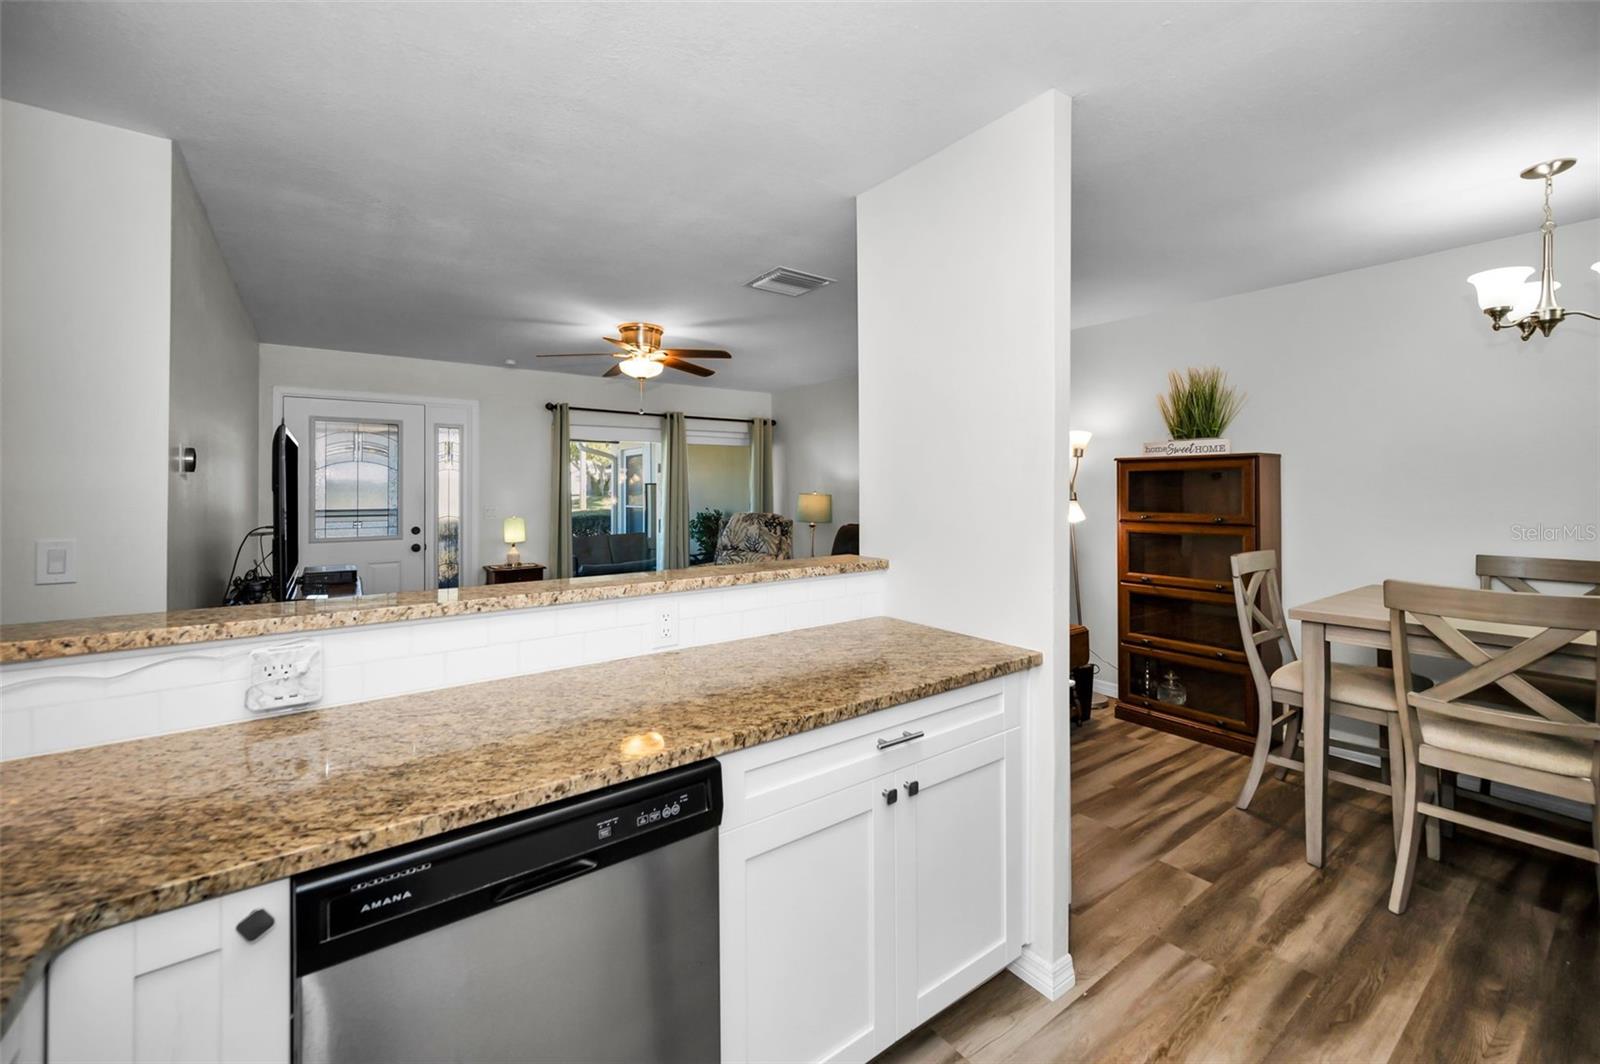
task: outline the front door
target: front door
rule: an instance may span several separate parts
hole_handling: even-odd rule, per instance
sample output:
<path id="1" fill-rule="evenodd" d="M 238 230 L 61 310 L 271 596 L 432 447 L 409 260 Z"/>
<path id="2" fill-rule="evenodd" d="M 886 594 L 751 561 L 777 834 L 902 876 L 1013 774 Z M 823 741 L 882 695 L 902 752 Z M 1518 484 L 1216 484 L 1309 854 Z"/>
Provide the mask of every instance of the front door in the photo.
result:
<path id="1" fill-rule="evenodd" d="M 434 586 L 428 578 L 426 492 L 425 409 L 419 404 L 290 396 L 284 399 L 284 420 L 300 442 L 299 555 L 302 565 L 356 565 L 365 595 L 420 590 Z"/>

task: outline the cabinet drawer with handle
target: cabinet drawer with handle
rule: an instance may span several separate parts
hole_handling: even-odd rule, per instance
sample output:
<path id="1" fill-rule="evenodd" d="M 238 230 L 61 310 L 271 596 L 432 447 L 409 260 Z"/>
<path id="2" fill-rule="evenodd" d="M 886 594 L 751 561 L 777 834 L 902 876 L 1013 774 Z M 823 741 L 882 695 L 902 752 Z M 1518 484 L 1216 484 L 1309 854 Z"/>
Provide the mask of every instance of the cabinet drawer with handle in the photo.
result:
<path id="1" fill-rule="evenodd" d="M 920 759 L 1019 725 L 1023 675 L 992 680 L 721 756 L 725 805 L 723 831 L 870 779 Z"/>

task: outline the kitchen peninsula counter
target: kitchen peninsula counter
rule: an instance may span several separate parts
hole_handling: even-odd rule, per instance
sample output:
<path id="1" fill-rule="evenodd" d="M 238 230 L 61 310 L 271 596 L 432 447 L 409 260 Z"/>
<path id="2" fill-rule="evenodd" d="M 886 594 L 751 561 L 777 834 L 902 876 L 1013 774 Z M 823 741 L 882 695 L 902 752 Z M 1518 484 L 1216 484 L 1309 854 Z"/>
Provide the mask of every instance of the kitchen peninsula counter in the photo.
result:
<path id="1" fill-rule="evenodd" d="M 89 933 L 184 905 L 1030 668 L 1042 662 L 1039 653 L 888 618 L 876 618 L 11 761 L 0 768 L 0 1000 L 7 1014 L 53 953 Z"/>

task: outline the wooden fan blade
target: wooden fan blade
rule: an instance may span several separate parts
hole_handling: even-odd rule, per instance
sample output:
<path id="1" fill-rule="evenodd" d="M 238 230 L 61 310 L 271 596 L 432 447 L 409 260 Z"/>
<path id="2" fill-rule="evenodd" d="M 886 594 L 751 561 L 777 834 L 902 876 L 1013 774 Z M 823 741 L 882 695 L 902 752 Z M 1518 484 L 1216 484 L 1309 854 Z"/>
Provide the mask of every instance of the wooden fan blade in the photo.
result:
<path id="1" fill-rule="evenodd" d="M 612 352 L 583 352 L 579 353 L 564 353 L 538 354 L 534 357 L 541 358 L 566 357 L 604 357 L 613 358 L 617 356 Z"/>
<path id="2" fill-rule="evenodd" d="M 729 351 L 714 349 L 697 349 L 676 348 L 664 350 L 666 355 L 676 357 L 690 357 L 700 359 L 729 359 L 733 357 Z"/>
<path id="3" fill-rule="evenodd" d="M 621 375 L 621 366 L 620 363 L 614 365 L 602 374 L 603 377 L 608 378 L 615 377 Z"/>
<path id="4" fill-rule="evenodd" d="M 664 366 L 686 372 L 703 377 L 708 377 L 714 375 L 714 371 L 677 358 L 670 355 L 661 361 Z"/>

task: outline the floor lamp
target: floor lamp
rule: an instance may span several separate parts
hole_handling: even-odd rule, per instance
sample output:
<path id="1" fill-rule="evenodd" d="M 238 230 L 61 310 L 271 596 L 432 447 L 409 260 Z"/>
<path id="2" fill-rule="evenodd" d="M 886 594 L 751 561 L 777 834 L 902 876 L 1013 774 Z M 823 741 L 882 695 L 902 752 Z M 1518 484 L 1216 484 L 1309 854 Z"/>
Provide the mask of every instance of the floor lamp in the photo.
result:
<path id="1" fill-rule="evenodd" d="M 1080 465 L 1092 435 L 1089 431 L 1072 430 L 1069 437 L 1073 464 L 1069 482 L 1069 540 L 1070 562 L 1069 617 L 1071 623 L 1082 624 L 1079 582 L 1078 549 L 1076 539 L 1076 526 L 1086 520 L 1086 515 L 1079 502 L 1076 494 L 1075 485 Z"/>

